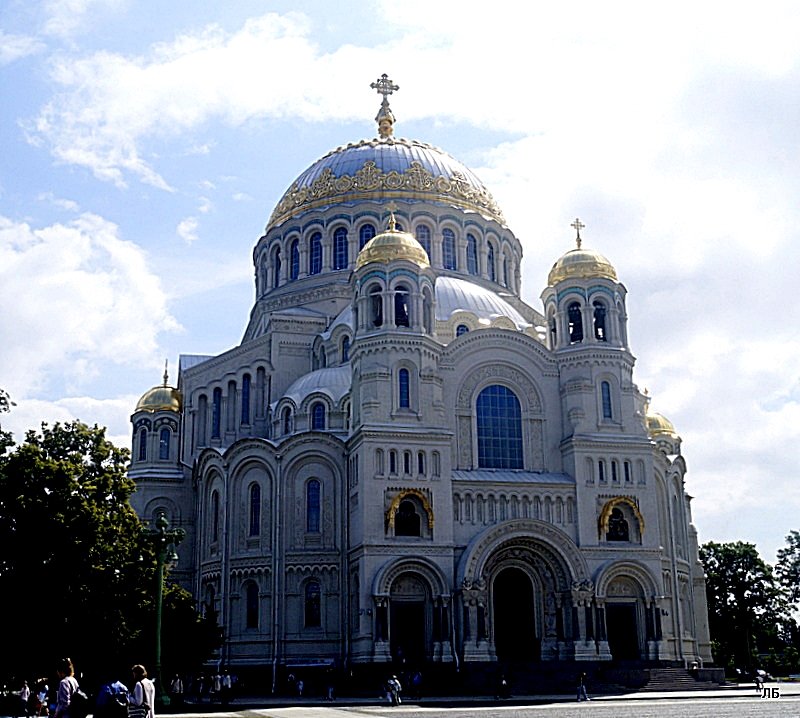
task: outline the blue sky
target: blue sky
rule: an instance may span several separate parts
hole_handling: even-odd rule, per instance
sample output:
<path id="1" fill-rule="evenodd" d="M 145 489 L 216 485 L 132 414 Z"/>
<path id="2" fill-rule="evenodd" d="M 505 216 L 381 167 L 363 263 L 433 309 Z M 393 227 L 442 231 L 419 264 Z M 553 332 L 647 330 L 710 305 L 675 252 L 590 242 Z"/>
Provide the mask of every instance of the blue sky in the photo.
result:
<path id="1" fill-rule="evenodd" d="M 385 71 L 401 88 L 392 99 L 397 134 L 437 144 L 470 166 L 490 188 L 524 247 L 523 297 L 537 307 L 551 263 L 572 246 L 574 216 L 585 222 L 584 241 L 610 258 L 629 291 L 630 341 L 638 360 L 635 379 L 682 434 L 699 540 L 749 540 L 771 561 L 790 529 L 799 529 L 800 303 L 797 299 L 800 169 L 800 7 L 791 2 L 743 3 L 598 3 L 348 2 L 151 2 L 147 0 L 6 0 L 0 8 L 0 379 L 18 405 L 2 423 L 18 435 L 42 421 L 79 419 L 108 426 L 111 437 L 127 446 L 130 413 L 139 395 L 160 380 L 165 358 L 175 367 L 179 353 L 217 353 L 239 343 L 253 298 L 251 252 L 276 202 L 299 172 L 334 146 L 372 136 L 379 98 L 368 85 Z"/>

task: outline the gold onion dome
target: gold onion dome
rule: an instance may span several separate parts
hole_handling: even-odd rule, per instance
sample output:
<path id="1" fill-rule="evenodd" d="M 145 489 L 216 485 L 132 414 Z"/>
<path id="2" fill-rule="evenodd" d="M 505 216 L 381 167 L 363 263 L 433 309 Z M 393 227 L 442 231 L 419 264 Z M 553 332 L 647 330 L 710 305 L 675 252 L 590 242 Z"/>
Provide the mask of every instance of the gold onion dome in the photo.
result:
<path id="1" fill-rule="evenodd" d="M 358 255 L 356 262 L 356 271 L 369 263 L 386 263 L 396 260 L 406 260 L 414 263 L 423 268 L 431 266 L 426 251 L 412 234 L 397 230 L 393 212 L 390 217 L 388 230 L 377 235 L 367 242 Z"/>
<path id="2" fill-rule="evenodd" d="M 181 393 L 178 389 L 168 386 L 168 375 L 165 368 L 163 384 L 152 388 L 145 393 L 139 400 L 136 407 L 136 412 L 143 411 L 153 412 L 160 411 L 169 411 L 180 412 L 182 407 L 182 398 Z"/>
<path id="3" fill-rule="evenodd" d="M 585 226 L 577 218 L 572 225 L 577 231 L 576 248 L 565 253 L 553 265 L 548 276 L 548 285 L 552 286 L 557 283 L 570 278 L 605 278 L 617 282 L 617 275 L 615 269 L 608 259 L 595 250 L 582 247 L 582 241 L 579 230 Z"/>
<path id="4" fill-rule="evenodd" d="M 655 438 L 659 436 L 668 436 L 674 438 L 678 436 L 676 429 L 670 420 L 658 413 L 648 411 L 646 418 L 647 430 L 650 437 Z"/>

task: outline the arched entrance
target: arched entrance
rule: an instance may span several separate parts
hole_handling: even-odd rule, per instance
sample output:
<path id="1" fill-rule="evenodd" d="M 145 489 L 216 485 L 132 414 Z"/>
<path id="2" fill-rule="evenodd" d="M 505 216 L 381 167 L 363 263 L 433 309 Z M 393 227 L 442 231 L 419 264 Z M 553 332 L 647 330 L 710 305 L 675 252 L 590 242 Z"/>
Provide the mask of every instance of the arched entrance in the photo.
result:
<path id="1" fill-rule="evenodd" d="M 640 585 L 630 577 L 618 576 L 609 583 L 605 608 L 606 627 L 609 647 L 613 661 L 632 661 L 642 658 L 644 637 L 642 629 L 644 608 Z"/>
<path id="2" fill-rule="evenodd" d="M 430 607 L 431 603 L 427 586 L 420 576 L 412 573 L 403 573 L 392 583 L 390 595 L 390 650 L 393 659 L 400 664 L 417 665 L 427 660 L 430 633 L 431 615 Z"/>
<path id="3" fill-rule="evenodd" d="M 518 567 L 508 567 L 501 570 L 495 578 L 493 589 L 493 604 L 495 648 L 498 660 L 505 662 L 539 660 L 541 641 L 537 628 L 534 586 L 530 576 Z"/>

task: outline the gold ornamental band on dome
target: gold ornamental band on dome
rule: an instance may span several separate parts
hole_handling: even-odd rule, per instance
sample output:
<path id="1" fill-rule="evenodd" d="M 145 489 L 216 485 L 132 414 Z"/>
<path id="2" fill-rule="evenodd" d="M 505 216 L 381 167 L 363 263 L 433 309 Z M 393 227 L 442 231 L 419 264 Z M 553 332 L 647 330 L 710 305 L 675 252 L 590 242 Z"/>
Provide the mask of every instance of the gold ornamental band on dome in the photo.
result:
<path id="1" fill-rule="evenodd" d="M 267 226 L 267 230 L 307 211 L 331 204 L 331 200 L 343 203 L 347 202 L 391 199 L 442 202 L 464 209 L 474 211 L 487 219 L 494 220 L 504 227 L 506 223 L 502 212 L 490 192 L 476 190 L 461 172 L 454 172 L 449 176 L 435 175 L 414 159 L 403 173 L 393 170 L 385 173 L 373 160 L 368 160 L 352 175 L 336 176 L 330 168 L 326 166 L 310 186 L 301 187 L 297 182 L 285 193 L 274 209 Z M 371 144 L 371 140 L 360 144 Z"/>

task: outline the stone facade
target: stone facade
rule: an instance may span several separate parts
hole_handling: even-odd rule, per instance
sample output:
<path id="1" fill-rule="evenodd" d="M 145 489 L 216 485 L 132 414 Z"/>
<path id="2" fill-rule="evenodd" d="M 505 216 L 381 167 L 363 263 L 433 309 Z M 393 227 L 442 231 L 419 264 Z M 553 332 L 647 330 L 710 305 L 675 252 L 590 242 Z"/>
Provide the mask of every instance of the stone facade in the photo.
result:
<path id="1" fill-rule="evenodd" d="M 254 251 L 256 298 L 242 344 L 218 356 L 181 356 L 176 388 L 158 386 L 143 396 L 133 415 L 133 504 L 146 522 L 162 513 L 187 532 L 173 576 L 186 584 L 205 611 L 214 610 L 225 634 L 221 660 L 237 670 L 280 666 L 381 664 L 481 666 L 501 662 L 613 661 L 711 663 L 703 576 L 684 483 L 686 468 L 676 431 L 664 417 L 648 413 L 649 400 L 633 382 L 634 359 L 627 340 L 627 293 L 607 259 L 580 244 L 555 262 L 538 311 L 520 300 L 521 246 L 488 192 L 464 166 L 438 149 L 409 140 L 382 137 L 336 149 L 303 173 L 280 201 Z M 391 209 L 398 226 L 384 232 Z"/>

